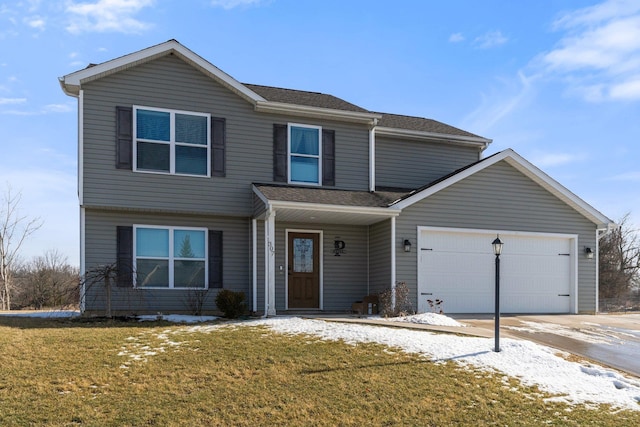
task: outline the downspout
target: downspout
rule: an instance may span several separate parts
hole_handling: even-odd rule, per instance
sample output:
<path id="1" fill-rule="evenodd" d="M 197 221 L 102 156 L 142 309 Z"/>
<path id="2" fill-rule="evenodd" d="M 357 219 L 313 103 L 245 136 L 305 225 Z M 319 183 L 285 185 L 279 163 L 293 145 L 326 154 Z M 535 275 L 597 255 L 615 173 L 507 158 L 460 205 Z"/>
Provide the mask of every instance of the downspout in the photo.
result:
<path id="1" fill-rule="evenodd" d="M 375 157 L 375 128 L 378 122 L 378 119 L 373 119 L 369 133 L 369 169 L 370 175 L 369 182 L 370 180 L 369 191 L 374 193 L 376 185 L 375 180 L 376 180 Z"/>
<path id="2" fill-rule="evenodd" d="M 392 309 L 395 313 L 396 303 L 396 252 L 395 248 L 396 234 L 396 217 L 391 217 L 391 291 L 392 299 L 391 303 Z"/>
<path id="3" fill-rule="evenodd" d="M 86 271 L 85 248 L 85 234 L 86 230 L 85 217 L 85 209 L 83 205 L 83 195 L 84 187 L 83 182 L 84 164 L 84 154 L 83 150 L 84 142 L 84 128 L 83 124 L 84 116 L 84 92 L 81 88 L 77 97 L 78 101 L 78 177 L 77 185 L 78 187 L 78 196 L 80 211 L 80 230 L 79 255 L 79 272 L 83 278 Z M 83 314 L 86 309 L 86 287 L 85 280 L 82 279 L 80 293 L 80 310 Z"/>
<path id="4" fill-rule="evenodd" d="M 258 289 L 257 282 L 257 221 L 254 217 L 252 220 L 252 297 L 252 311 L 255 313 L 257 310 L 257 287 Z"/>

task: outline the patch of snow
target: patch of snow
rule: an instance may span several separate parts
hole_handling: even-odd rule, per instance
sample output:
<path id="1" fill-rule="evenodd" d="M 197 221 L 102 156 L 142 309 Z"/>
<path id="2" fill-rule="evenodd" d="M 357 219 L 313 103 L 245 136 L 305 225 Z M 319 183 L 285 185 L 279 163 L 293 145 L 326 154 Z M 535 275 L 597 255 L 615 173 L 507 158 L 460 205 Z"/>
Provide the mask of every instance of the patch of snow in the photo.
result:
<path id="1" fill-rule="evenodd" d="M 502 339 L 500 352 L 493 352 L 494 340 L 487 338 L 463 337 L 405 329 L 393 329 L 357 324 L 345 324 L 297 318 L 278 317 L 236 323 L 236 326 L 266 326 L 278 333 L 312 335 L 325 340 L 341 340 L 350 344 L 374 342 L 388 346 L 402 348 L 405 352 L 421 354 L 435 361 L 451 361 L 518 378 L 525 386 L 537 386 L 542 390 L 555 396 L 549 400 L 565 402 L 571 404 L 609 404 L 615 407 L 640 411 L 640 383 L 629 379 L 611 370 L 593 365 L 585 366 L 575 362 L 568 361 L 557 355 L 557 350 L 527 341 L 510 339 Z M 210 332 L 226 325 L 203 325 L 189 328 Z"/>
<path id="2" fill-rule="evenodd" d="M 590 329 L 578 329 L 556 324 L 540 322 L 525 321 L 521 320 L 520 322 L 525 326 L 504 326 L 504 328 L 513 330 L 531 333 L 550 333 L 594 344 L 610 344 L 616 337 L 607 334 L 596 328 Z"/>
<path id="3" fill-rule="evenodd" d="M 388 318 L 382 317 L 383 321 L 384 320 L 395 322 L 404 322 L 420 324 L 440 326 L 464 327 L 467 326 L 447 316 L 441 314 L 435 313 L 423 313 L 408 316 L 396 317 L 392 317 Z"/>
<path id="4" fill-rule="evenodd" d="M 75 317 L 80 315 L 80 311 L 70 310 L 45 310 L 41 311 L 8 311 L 0 312 L 0 316 L 13 317 L 22 317 L 45 318 L 68 318 Z"/>

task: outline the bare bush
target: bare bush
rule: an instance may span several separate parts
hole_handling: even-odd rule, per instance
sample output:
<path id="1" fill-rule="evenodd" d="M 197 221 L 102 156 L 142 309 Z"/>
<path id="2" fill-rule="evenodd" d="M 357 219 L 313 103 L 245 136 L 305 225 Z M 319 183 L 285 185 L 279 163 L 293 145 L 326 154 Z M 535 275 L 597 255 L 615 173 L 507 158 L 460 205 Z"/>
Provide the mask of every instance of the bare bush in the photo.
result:
<path id="1" fill-rule="evenodd" d="M 410 315 L 415 313 L 412 305 L 409 299 L 409 289 L 405 282 L 397 282 L 395 288 L 395 306 L 393 303 L 393 289 L 388 289 L 382 292 L 378 295 L 379 299 L 379 306 L 380 314 L 384 317 L 394 317 Z"/>
<path id="2" fill-rule="evenodd" d="M 19 269 L 16 274 L 16 291 L 15 302 L 18 307 L 31 307 L 35 309 L 41 309 L 47 307 L 60 307 L 77 306 L 79 298 L 79 274 L 78 269 L 68 264 L 66 257 L 56 250 L 48 250 L 44 255 L 36 257 Z"/>

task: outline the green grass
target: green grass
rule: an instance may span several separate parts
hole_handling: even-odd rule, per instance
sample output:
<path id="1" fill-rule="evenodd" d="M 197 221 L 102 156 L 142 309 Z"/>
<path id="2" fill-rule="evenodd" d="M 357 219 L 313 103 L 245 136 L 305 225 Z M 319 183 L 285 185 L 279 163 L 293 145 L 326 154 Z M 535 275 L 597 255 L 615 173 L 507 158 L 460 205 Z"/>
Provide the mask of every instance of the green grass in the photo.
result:
<path id="1" fill-rule="evenodd" d="M 640 426 L 640 412 L 616 411 L 606 407 L 595 409 L 546 402 L 538 389 L 523 387 L 513 379 L 506 385 L 501 376 L 461 367 L 453 363 L 438 364 L 395 350 L 372 344 L 354 346 L 306 337 L 277 335 L 263 328 L 225 328 L 208 333 L 187 331 L 190 326 L 109 321 L 50 320 L 21 318 L 0 318 L 0 426 L 46 425 L 59 426 L 136 426 L 207 425 L 216 426 L 339 425 L 412 426 L 485 425 L 516 426 L 520 425 L 615 426 Z M 142 355 L 139 361 L 131 355 Z M 156 352 L 144 357 L 143 352 Z"/>

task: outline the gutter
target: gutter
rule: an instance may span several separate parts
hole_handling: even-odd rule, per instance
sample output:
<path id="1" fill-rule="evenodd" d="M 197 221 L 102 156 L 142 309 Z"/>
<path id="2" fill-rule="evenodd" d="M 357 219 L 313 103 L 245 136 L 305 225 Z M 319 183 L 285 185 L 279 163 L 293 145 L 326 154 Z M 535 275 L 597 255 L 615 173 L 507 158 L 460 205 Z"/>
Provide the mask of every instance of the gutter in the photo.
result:
<path id="1" fill-rule="evenodd" d="M 280 114 L 292 114 L 300 116 L 328 119 L 359 123 L 365 123 L 370 124 L 373 120 L 380 119 L 382 115 L 368 112 L 360 112 L 339 110 L 284 103 L 256 100 L 254 110 L 260 112 Z"/>
<path id="2" fill-rule="evenodd" d="M 492 141 L 492 139 L 478 137 L 446 134 L 431 132 L 421 131 L 384 127 L 377 126 L 376 129 L 376 135 L 394 137 L 394 136 L 414 138 L 431 141 L 440 141 L 444 140 L 453 143 L 465 145 L 480 146 L 482 151 L 486 149 Z"/>

